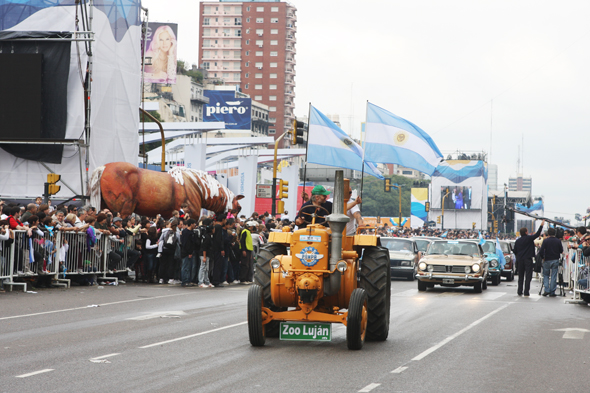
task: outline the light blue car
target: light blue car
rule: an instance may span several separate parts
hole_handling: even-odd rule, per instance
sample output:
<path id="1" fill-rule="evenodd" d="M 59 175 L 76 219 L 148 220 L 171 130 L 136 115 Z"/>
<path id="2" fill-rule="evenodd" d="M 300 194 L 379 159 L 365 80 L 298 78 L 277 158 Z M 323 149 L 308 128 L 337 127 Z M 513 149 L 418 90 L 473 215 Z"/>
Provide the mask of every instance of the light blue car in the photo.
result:
<path id="1" fill-rule="evenodd" d="M 501 266 L 500 258 L 497 254 L 495 241 L 490 240 L 486 240 L 482 247 L 485 254 L 485 257 L 488 262 L 489 269 L 488 272 L 488 279 L 491 280 L 491 284 L 495 286 L 500 284 L 501 280 L 502 273 L 504 266 Z"/>

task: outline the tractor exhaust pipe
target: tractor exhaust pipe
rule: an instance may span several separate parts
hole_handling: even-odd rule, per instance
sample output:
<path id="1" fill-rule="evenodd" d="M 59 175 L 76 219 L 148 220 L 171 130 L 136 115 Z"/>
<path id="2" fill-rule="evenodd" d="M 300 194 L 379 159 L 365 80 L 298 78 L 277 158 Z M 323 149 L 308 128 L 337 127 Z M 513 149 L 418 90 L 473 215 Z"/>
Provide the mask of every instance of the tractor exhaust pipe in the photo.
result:
<path id="1" fill-rule="evenodd" d="M 326 221 L 328 222 L 332 232 L 332 237 L 330 253 L 329 267 L 330 271 L 336 269 L 338 263 L 342 258 L 342 248 L 343 232 L 346 225 L 351 219 L 344 213 L 344 178 L 342 170 L 337 170 L 335 176 L 333 207 L 332 214 L 326 217 Z M 329 281 L 325 282 L 324 294 L 327 296 L 335 295 L 340 289 L 341 273 L 336 271 L 330 275 Z"/>

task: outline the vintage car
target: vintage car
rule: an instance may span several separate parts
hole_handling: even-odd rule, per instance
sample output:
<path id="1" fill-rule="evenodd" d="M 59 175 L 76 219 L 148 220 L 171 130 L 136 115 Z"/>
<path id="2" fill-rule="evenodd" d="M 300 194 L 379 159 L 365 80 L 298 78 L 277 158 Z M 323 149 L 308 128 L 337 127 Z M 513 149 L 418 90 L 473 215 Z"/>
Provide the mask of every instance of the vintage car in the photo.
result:
<path id="1" fill-rule="evenodd" d="M 382 237 L 380 240 L 383 247 L 389 249 L 391 276 L 394 277 L 403 277 L 410 281 L 414 280 L 417 269 L 417 265 L 421 254 L 415 241 L 407 238 L 402 238 Z"/>
<path id="2" fill-rule="evenodd" d="M 427 251 L 428 246 L 435 240 L 441 240 L 441 238 L 436 237 L 416 236 L 415 237 L 411 237 L 411 239 L 415 241 L 418 247 L 419 251 L 423 252 L 423 253 Z"/>
<path id="3" fill-rule="evenodd" d="M 501 275 L 506 278 L 507 281 L 513 281 L 515 274 L 516 270 L 515 261 L 515 257 L 512 251 L 512 247 L 509 241 L 503 240 L 499 240 L 500 244 L 506 261 L 506 263 L 502 271 Z"/>
<path id="4" fill-rule="evenodd" d="M 489 265 L 488 279 L 492 282 L 490 283 L 495 286 L 500 284 L 501 280 L 502 272 L 502 267 L 500 264 L 499 257 L 496 253 L 496 247 L 495 240 L 485 240 L 485 244 L 482 244 L 482 248 L 484 252 Z"/>
<path id="5" fill-rule="evenodd" d="M 485 258 L 483 250 L 481 246 L 473 241 L 459 240 L 434 240 L 430 246 L 426 254 L 420 259 L 416 276 L 418 280 L 418 291 L 424 291 L 428 288 L 432 288 L 436 285 L 451 287 L 466 286 L 473 286 L 475 293 L 481 293 L 483 289 L 487 289 L 487 284 L 488 264 Z"/>

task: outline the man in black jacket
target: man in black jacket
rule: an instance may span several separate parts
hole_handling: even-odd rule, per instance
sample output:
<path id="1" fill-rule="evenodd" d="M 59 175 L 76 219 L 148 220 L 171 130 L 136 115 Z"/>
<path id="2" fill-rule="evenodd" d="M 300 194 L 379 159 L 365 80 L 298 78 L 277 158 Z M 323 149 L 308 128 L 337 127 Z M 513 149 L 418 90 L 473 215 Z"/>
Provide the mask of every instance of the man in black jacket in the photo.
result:
<path id="1" fill-rule="evenodd" d="M 222 287 L 225 285 L 221 284 L 226 280 L 223 277 L 223 268 L 225 253 L 225 247 L 223 239 L 223 227 L 225 226 L 227 213 L 220 213 L 215 216 L 215 221 L 213 230 L 211 250 L 213 266 L 211 268 L 213 272 L 211 282 L 215 287 Z"/>
<path id="2" fill-rule="evenodd" d="M 520 231 L 521 237 L 517 239 L 513 250 L 516 257 L 518 269 L 518 277 L 519 275 L 517 293 L 519 296 L 523 295 L 523 281 L 524 279 L 524 296 L 529 296 L 530 286 L 533 270 L 533 259 L 535 255 L 535 251 L 534 240 L 540 236 L 545 220 L 543 220 L 537 232 L 533 235 L 528 235 L 528 228 L 521 228 Z"/>
<path id="3" fill-rule="evenodd" d="M 196 221 L 194 219 L 190 219 L 185 222 L 185 227 L 181 233 L 181 247 L 182 269 L 181 273 L 182 283 L 182 287 L 192 286 L 192 281 L 196 272 L 196 265 L 194 256 L 196 243 L 194 237 L 194 229 L 196 225 Z"/>
<path id="4" fill-rule="evenodd" d="M 561 240 L 555 237 L 556 233 L 555 228 L 548 228 L 547 233 L 548 237 L 543 242 L 539 252 L 540 256 L 544 259 L 543 265 L 544 287 L 545 291 L 542 296 L 556 297 L 555 291 L 557 285 L 556 281 L 558 272 L 560 255 L 563 253 L 563 246 Z"/>

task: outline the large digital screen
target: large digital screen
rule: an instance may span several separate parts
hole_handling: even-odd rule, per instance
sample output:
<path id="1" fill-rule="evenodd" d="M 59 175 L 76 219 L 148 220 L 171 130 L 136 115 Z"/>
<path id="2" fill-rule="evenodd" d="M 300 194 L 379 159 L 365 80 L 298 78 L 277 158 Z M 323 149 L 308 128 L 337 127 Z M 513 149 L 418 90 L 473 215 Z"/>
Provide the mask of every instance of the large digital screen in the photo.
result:
<path id="1" fill-rule="evenodd" d="M 441 200 L 444 201 L 444 209 L 457 209 L 455 210 L 464 209 L 474 209 L 472 202 L 474 198 L 473 188 L 470 186 L 463 186 L 449 185 L 447 186 L 441 186 L 440 189 Z"/>

